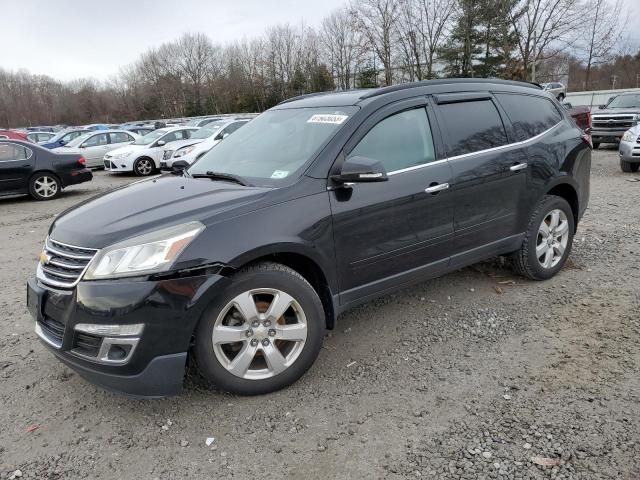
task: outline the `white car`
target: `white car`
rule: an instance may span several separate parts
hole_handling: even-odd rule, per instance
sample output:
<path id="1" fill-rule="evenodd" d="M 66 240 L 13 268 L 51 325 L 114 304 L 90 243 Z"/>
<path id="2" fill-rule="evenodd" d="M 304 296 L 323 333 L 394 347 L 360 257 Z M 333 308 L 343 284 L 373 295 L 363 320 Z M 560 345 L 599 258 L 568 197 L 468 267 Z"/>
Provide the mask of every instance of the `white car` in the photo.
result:
<path id="1" fill-rule="evenodd" d="M 175 145 L 170 149 L 165 150 L 161 164 L 161 169 L 171 170 L 174 161 L 182 160 L 191 164 L 210 150 L 222 140 L 250 121 L 250 119 L 235 119 L 231 120 L 218 120 L 208 124 L 197 132 L 191 137 L 192 142 L 184 142 L 184 144 L 179 146 Z"/>
<path id="2" fill-rule="evenodd" d="M 105 169 L 114 172 L 133 172 L 139 176 L 146 176 L 150 175 L 160 168 L 160 164 L 166 145 L 176 142 L 190 139 L 191 135 L 199 129 L 192 127 L 172 127 L 159 129 L 139 138 L 131 144 L 125 147 L 110 152 L 104 156 L 103 161 Z"/>
<path id="3" fill-rule="evenodd" d="M 82 155 L 85 159 L 87 168 L 103 168 L 103 157 L 108 153 L 131 143 L 140 137 L 136 134 L 132 132 L 121 130 L 102 130 L 100 131 L 93 131 L 82 135 L 72 140 L 64 146 L 52 149 L 54 152 L 66 154 L 73 153 Z"/>

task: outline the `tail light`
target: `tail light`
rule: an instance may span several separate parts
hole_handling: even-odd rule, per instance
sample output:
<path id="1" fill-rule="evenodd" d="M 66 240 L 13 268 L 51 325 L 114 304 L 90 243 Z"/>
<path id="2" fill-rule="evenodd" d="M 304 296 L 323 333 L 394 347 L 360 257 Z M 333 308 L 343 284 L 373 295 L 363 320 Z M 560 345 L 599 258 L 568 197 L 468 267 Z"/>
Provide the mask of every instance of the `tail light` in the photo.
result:
<path id="1" fill-rule="evenodd" d="M 592 149 L 593 147 L 592 138 L 590 133 L 590 129 L 589 129 L 582 134 L 582 138 Z"/>
<path id="2" fill-rule="evenodd" d="M 84 167 L 85 165 L 86 167 L 86 160 L 83 156 L 80 156 L 79 160 L 78 158 L 78 164 Z"/>

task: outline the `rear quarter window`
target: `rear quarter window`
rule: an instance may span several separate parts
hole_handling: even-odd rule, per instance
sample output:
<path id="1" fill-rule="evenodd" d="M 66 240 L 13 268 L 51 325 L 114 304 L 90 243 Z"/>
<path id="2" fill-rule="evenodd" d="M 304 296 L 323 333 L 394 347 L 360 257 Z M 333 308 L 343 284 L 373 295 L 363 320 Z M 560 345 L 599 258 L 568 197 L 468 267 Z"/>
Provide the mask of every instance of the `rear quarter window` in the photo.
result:
<path id="1" fill-rule="evenodd" d="M 440 105 L 438 107 L 444 126 L 446 148 L 448 157 L 463 155 L 501 146 L 508 144 L 506 132 L 502 120 L 494 103 L 490 100 L 476 100 Z"/>
<path id="2" fill-rule="evenodd" d="M 560 122 L 563 117 L 556 107 L 549 99 L 542 97 L 528 95 L 512 94 L 495 94 L 496 97 L 502 106 L 513 126 L 516 140 L 521 141 L 529 139 L 538 135 L 551 128 Z"/>

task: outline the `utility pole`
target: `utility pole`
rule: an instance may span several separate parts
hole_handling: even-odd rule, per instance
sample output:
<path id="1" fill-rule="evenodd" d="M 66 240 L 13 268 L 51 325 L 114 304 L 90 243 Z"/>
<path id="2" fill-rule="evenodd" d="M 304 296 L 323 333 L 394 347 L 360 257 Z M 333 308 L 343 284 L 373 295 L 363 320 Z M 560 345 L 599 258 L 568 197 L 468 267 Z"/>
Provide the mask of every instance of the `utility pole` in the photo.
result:
<path id="1" fill-rule="evenodd" d="M 616 90 L 617 76 L 617 75 L 612 75 L 612 89 Z"/>
<path id="2" fill-rule="evenodd" d="M 532 67 L 532 82 L 536 82 L 536 63 L 537 57 L 536 53 L 537 41 L 537 37 L 536 32 L 534 32 L 533 37 L 533 43 L 532 54 L 533 58 Z"/>

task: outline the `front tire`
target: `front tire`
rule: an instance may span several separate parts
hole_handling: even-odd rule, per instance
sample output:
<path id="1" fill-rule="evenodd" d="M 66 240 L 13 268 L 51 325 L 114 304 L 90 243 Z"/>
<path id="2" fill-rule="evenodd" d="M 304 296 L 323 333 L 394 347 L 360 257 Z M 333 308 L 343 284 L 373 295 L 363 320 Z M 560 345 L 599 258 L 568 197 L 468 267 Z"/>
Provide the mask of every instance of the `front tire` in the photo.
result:
<path id="1" fill-rule="evenodd" d="M 138 176 L 148 176 L 152 174 L 155 170 L 155 165 L 154 161 L 150 158 L 146 157 L 142 157 L 137 159 L 134 163 L 133 168 L 134 173 Z"/>
<path id="2" fill-rule="evenodd" d="M 31 196 L 38 201 L 45 201 L 54 199 L 58 197 L 62 189 L 61 183 L 57 176 L 49 172 L 39 172 L 32 176 L 29 183 L 29 191 Z"/>
<path id="3" fill-rule="evenodd" d="M 634 163 L 626 161 L 620 160 L 620 165 L 622 172 L 629 173 L 634 173 L 638 171 L 640 166 L 640 164 L 638 163 Z"/>
<path id="4" fill-rule="evenodd" d="M 324 334 L 325 318 L 323 307 L 318 295 L 311 285 L 297 272 L 281 264 L 266 262 L 246 267 L 234 275 L 232 283 L 208 309 L 196 329 L 194 351 L 197 365 L 202 374 L 213 384 L 226 391 L 242 395 L 266 394 L 288 386 L 300 378 L 314 362 L 321 348 Z"/>
<path id="5" fill-rule="evenodd" d="M 520 249 L 511 256 L 512 264 L 516 272 L 532 280 L 546 280 L 557 274 L 563 267 L 570 253 L 575 229 L 575 222 L 572 210 L 567 201 L 560 197 L 546 194 L 539 202 L 531 215 L 523 243 Z"/>

